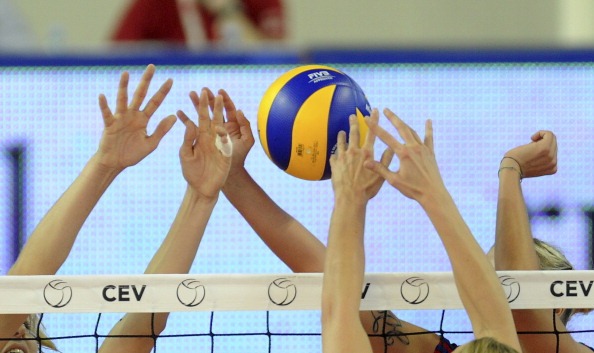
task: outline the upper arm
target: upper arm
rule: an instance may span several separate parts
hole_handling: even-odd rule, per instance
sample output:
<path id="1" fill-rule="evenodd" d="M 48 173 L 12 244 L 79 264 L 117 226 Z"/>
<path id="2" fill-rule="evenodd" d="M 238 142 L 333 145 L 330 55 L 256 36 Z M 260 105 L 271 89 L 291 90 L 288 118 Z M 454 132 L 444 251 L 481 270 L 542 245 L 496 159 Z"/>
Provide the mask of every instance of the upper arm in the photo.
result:
<path id="1" fill-rule="evenodd" d="M 554 310 L 513 310 L 512 312 L 518 332 L 555 332 L 553 331 L 562 332 L 568 331 L 561 321 L 558 315 L 554 314 Z M 568 353 L 578 351 L 580 344 L 574 340 L 572 336 L 567 334 L 556 335 L 552 333 L 550 334 L 517 334 L 524 349 L 524 353 L 531 353 L 544 352 L 559 344 L 559 353 Z"/>
<path id="2" fill-rule="evenodd" d="M 420 327 L 400 319 L 392 311 L 362 311 L 360 314 L 362 324 L 368 335 L 374 352 L 405 353 L 429 353 L 434 351 L 440 340 L 439 336 Z"/>

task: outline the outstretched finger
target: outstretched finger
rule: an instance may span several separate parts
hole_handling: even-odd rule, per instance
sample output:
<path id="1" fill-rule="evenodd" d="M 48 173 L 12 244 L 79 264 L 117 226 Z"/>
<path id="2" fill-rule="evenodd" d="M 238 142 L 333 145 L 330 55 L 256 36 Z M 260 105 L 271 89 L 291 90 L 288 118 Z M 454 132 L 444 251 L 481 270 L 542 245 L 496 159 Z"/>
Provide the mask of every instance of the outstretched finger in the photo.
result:
<path id="1" fill-rule="evenodd" d="M 425 136 L 424 143 L 433 153 L 434 151 L 434 145 L 433 134 L 432 119 L 427 119 L 425 125 Z"/>
<path id="2" fill-rule="evenodd" d="M 417 132 L 405 123 L 409 128 L 413 135 L 415 139 L 418 144 L 423 144 L 423 140 L 420 137 Z"/>
<path id="3" fill-rule="evenodd" d="M 208 90 L 204 88 L 201 92 L 198 103 L 198 107 L 196 107 L 198 114 L 199 119 L 198 122 L 198 128 L 199 132 L 208 132 L 210 129 L 211 121 L 209 109 L 209 105 Z"/>
<path id="4" fill-rule="evenodd" d="M 374 148 L 375 141 L 376 139 L 376 135 L 373 131 L 369 130 L 368 131 L 366 135 L 364 148 L 370 150 Z M 376 125 L 379 121 L 379 114 L 378 109 L 374 108 L 371 113 L 371 115 L 368 119 L 374 121 Z"/>
<path id="5" fill-rule="evenodd" d="M 111 110 L 108 105 L 105 95 L 101 94 L 100 94 L 98 98 L 99 105 L 103 119 L 104 123 L 104 126 L 107 126 L 111 125 L 114 120 L 114 118 Z"/>
<path id="6" fill-rule="evenodd" d="M 415 135 L 416 133 L 402 120 L 393 112 L 389 109 L 387 107 L 384 111 L 384 115 L 390 120 L 392 124 L 397 130 L 399 134 L 403 139 L 405 144 L 410 144 L 414 142 L 421 143 L 420 139 Z"/>
<path id="7" fill-rule="evenodd" d="M 148 65 L 141 78 L 140 82 L 137 87 L 135 91 L 129 108 L 133 110 L 140 110 L 140 107 L 145 98 L 152 79 L 154 75 L 155 71 L 155 66 L 151 64 Z"/>
<path id="8" fill-rule="evenodd" d="M 336 151 L 335 154 L 337 154 L 341 153 L 345 151 L 347 147 L 346 140 L 346 135 L 345 131 L 341 130 L 338 134 L 337 139 Z"/>
<path id="9" fill-rule="evenodd" d="M 128 107 L 128 93 L 129 73 L 126 71 L 121 74 L 120 79 L 117 96 L 116 105 L 116 114 L 124 114 Z"/>
<path id="10" fill-rule="evenodd" d="M 236 119 L 238 124 L 240 128 L 241 138 L 242 140 L 246 140 L 253 139 L 253 136 L 250 123 L 248 119 L 244 115 L 243 111 L 239 110 L 236 113 Z"/>
<path id="11" fill-rule="evenodd" d="M 215 96 L 213 92 L 207 87 L 203 87 L 202 90 L 202 91 L 206 91 L 206 92 L 208 99 L 208 105 L 211 111 L 215 110 L 214 109 L 215 103 Z"/>
<path id="12" fill-rule="evenodd" d="M 178 110 L 176 115 L 177 115 L 178 118 L 185 126 L 186 122 L 187 121 L 191 119 L 183 112 L 184 111 L 179 110 Z"/>
<path id="13" fill-rule="evenodd" d="M 173 79 L 168 79 L 163 83 L 159 89 L 153 96 L 144 109 L 144 113 L 149 119 L 159 107 L 162 103 L 167 95 L 170 91 L 172 87 L 173 83 Z"/>
<path id="14" fill-rule="evenodd" d="M 354 114 L 349 116 L 349 133 L 348 146 L 352 146 L 352 148 L 359 148 L 360 142 L 360 136 L 359 127 L 357 119 L 357 118 Z"/>
<path id="15" fill-rule="evenodd" d="M 227 92 L 223 89 L 221 89 L 217 92 L 223 97 L 223 101 L 225 110 L 225 115 L 228 122 L 233 122 L 237 121 L 237 117 L 236 116 L 237 112 L 236 107 L 234 103 Z"/>
<path id="16" fill-rule="evenodd" d="M 196 126 L 183 111 L 177 111 L 177 116 L 184 125 L 185 126 L 184 139 L 182 145 L 180 149 L 180 154 L 190 155 L 192 152 L 194 144 L 196 137 Z"/>
<path id="17" fill-rule="evenodd" d="M 380 161 L 381 164 L 387 168 L 391 163 L 393 159 L 394 155 L 394 151 L 392 149 L 388 148 L 386 148 L 382 154 Z"/>
<path id="18" fill-rule="evenodd" d="M 423 144 L 423 141 L 415 130 L 408 125 L 407 123 L 403 121 L 404 124 L 412 134 L 415 140 L 418 144 Z"/>
<path id="19" fill-rule="evenodd" d="M 196 91 L 191 91 L 189 95 L 191 101 L 194 107 L 196 112 L 198 113 L 198 111 L 200 104 L 200 99 Z"/>
<path id="20" fill-rule="evenodd" d="M 223 98 L 221 95 L 217 95 L 215 99 L 213 113 L 213 118 L 212 123 L 216 126 L 224 127 L 223 126 L 224 122 L 223 107 Z"/>
<path id="21" fill-rule="evenodd" d="M 371 131 L 385 143 L 393 152 L 398 153 L 402 149 L 402 145 L 400 142 L 384 129 L 380 127 L 377 121 L 374 121 L 369 118 L 365 118 L 365 121 Z"/>

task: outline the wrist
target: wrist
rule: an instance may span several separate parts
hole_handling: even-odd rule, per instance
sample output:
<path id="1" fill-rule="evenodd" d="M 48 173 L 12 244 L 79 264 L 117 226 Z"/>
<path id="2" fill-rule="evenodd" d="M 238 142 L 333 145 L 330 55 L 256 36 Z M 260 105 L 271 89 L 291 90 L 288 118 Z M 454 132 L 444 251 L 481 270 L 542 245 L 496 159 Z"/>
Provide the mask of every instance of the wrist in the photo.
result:
<path id="1" fill-rule="evenodd" d="M 250 179 L 249 173 L 247 171 L 243 166 L 239 167 L 234 167 L 230 170 L 222 189 L 224 192 L 228 191 L 232 188 L 240 188 L 244 183 Z"/>
<path id="2" fill-rule="evenodd" d="M 202 205 L 209 206 L 215 204 L 218 200 L 219 195 L 220 193 L 218 192 L 213 195 L 206 195 L 202 193 L 188 185 L 186 192 L 186 198 L 189 203 L 197 205 Z"/>
<path id="3" fill-rule="evenodd" d="M 121 173 L 124 168 L 121 168 L 110 166 L 102 161 L 101 157 L 96 154 L 91 157 L 86 166 L 85 169 L 86 172 L 96 176 L 115 179 L 115 177 Z"/>
<path id="4" fill-rule="evenodd" d="M 90 163 L 93 163 L 99 169 L 105 172 L 112 173 L 120 173 L 126 168 L 122 166 L 118 166 L 110 160 L 110 158 L 100 151 L 97 151 L 91 158 Z"/>
<path id="5" fill-rule="evenodd" d="M 335 204 L 338 205 L 340 204 L 345 205 L 349 205 L 355 208 L 361 208 L 361 207 L 365 208 L 369 200 L 369 199 L 365 194 L 360 192 L 358 193 L 351 190 L 346 190 L 342 191 L 335 191 Z"/>
<path id="6" fill-rule="evenodd" d="M 417 200 L 423 209 L 427 212 L 432 209 L 440 209 L 450 207 L 451 203 L 453 203 L 453 199 L 445 187 L 443 190 L 434 190 L 433 192 L 429 192 L 425 193 L 422 197 Z"/>
<path id="7" fill-rule="evenodd" d="M 517 176 L 521 182 L 524 177 L 520 162 L 516 158 L 509 156 L 504 156 L 501 161 L 498 172 L 498 177 L 500 178 L 502 173 L 509 174 L 513 174 Z"/>

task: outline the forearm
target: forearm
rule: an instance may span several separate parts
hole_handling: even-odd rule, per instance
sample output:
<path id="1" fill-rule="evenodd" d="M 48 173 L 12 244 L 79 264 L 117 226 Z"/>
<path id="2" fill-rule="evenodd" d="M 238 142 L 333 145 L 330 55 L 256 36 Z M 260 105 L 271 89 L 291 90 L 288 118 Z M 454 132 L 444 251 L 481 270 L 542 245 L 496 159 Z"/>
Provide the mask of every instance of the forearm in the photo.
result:
<path id="1" fill-rule="evenodd" d="M 165 239 L 153 257 L 146 269 L 145 274 L 179 274 L 189 272 L 205 230 L 206 226 L 217 200 L 200 197 L 188 186 L 177 214 Z M 128 313 L 114 326 L 109 335 L 141 335 L 145 336 L 158 335 L 165 329 L 169 313 Z M 153 341 L 150 337 L 145 339 L 137 338 L 109 338 L 105 340 L 99 352 L 149 352 L 153 347 Z"/>
<path id="2" fill-rule="evenodd" d="M 194 260 L 209 219 L 218 199 L 207 199 L 198 195 L 188 186 L 181 205 L 169 231 L 165 239 L 153 257 L 145 272 L 147 274 L 177 274 L 186 273 L 189 271 Z"/>
<path id="3" fill-rule="evenodd" d="M 153 321 L 152 313 L 128 313 L 118 322 L 113 327 L 99 349 L 98 353 L 126 353 L 130 352 L 141 353 L 150 353 L 154 347 L 154 340 L 151 335 L 158 336 L 164 330 L 169 313 L 156 313 Z M 113 337 L 115 336 L 132 336 L 130 337 Z M 146 336 L 142 338 L 137 336 Z"/>
<path id="4" fill-rule="evenodd" d="M 495 255 L 496 270 L 537 270 L 540 268 L 538 258 L 535 249 L 528 215 L 522 192 L 520 181 L 520 175 L 516 170 L 507 168 L 512 166 L 502 164 L 502 168 L 499 173 L 499 188 L 497 208 Z M 507 159 L 503 159 L 505 164 Z"/>
<path id="5" fill-rule="evenodd" d="M 366 209 L 366 203 L 349 198 L 342 198 L 338 196 L 332 216 L 328 240 L 328 245 L 324 269 L 322 304 L 323 312 L 326 319 L 345 314 L 353 314 L 358 317 L 362 287 L 364 279 L 365 263 L 364 240 L 364 229 Z"/>
<path id="6" fill-rule="evenodd" d="M 422 204 L 422 205 L 433 224 L 443 243 L 450 260 L 455 281 L 461 300 L 472 322 L 475 335 L 480 335 L 486 333 L 495 333 L 502 329 L 507 331 L 511 338 L 515 333 L 509 308 L 495 271 L 464 221 L 448 191 L 430 193 L 430 200 Z M 512 331 L 508 330 L 511 325 Z"/>
<path id="7" fill-rule="evenodd" d="M 520 175 L 516 170 L 505 168 L 499 172 L 499 186 L 497 210 L 495 251 L 495 264 L 497 270 L 539 270 L 540 266 L 533 239 L 527 210 L 520 183 Z M 564 326 L 557 317 L 556 322 L 551 319 L 551 310 L 512 310 L 516 328 L 520 331 L 543 331 L 552 330 L 555 325 L 560 329 Z M 553 344 L 554 338 L 550 339 L 546 338 L 535 340 L 529 335 L 518 335 L 526 350 L 537 352 L 545 350 Z M 502 166 L 516 167 L 518 165 L 502 164 Z M 504 159 L 503 162 L 516 163 L 512 160 Z M 562 347 L 567 344 L 562 342 Z"/>
<path id="8" fill-rule="evenodd" d="M 103 167 L 94 155 L 89 161 L 79 175 L 71 185 L 56 202 L 42 219 L 28 239 L 17 261 L 9 273 L 14 275 L 45 274 L 53 274 L 57 272 L 68 256 L 79 232 L 90 213 L 106 190 L 116 177 L 120 171 Z"/>
<path id="9" fill-rule="evenodd" d="M 269 248 L 294 272 L 323 272 L 325 248 L 323 244 L 301 224 L 277 205 L 252 178 L 244 168 L 228 178 L 223 190 L 226 197 L 240 213 Z"/>

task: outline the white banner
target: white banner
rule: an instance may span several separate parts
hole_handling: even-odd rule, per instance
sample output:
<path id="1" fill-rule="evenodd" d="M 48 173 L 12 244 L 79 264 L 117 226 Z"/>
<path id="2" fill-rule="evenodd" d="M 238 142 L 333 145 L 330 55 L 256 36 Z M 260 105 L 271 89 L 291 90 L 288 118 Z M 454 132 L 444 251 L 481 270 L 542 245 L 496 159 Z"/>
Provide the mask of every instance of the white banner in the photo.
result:
<path id="1" fill-rule="evenodd" d="M 257 275 L 241 274 L 225 275 L 215 274 L 152 275 L 58 276 L 0 276 L 0 313 L 86 312 L 157 312 L 202 311 L 285 310 L 319 310 L 321 306 L 322 274 L 318 273 L 300 274 L 275 274 Z M 462 309 L 451 272 L 428 272 L 423 273 L 370 273 L 366 275 L 361 294 L 361 308 L 366 310 L 407 309 Z M 499 277 L 512 308 L 594 308 L 594 271 L 500 271 Z"/>

